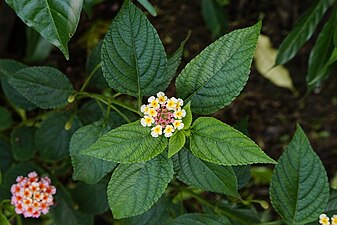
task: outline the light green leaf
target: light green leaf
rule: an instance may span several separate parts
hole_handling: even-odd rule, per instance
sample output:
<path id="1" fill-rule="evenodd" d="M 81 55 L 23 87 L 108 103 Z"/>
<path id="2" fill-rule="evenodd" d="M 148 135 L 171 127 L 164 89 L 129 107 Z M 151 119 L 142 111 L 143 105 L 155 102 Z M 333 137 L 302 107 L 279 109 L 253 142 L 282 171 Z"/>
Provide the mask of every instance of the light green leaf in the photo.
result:
<path id="1" fill-rule="evenodd" d="M 66 58 L 69 59 L 68 42 L 75 32 L 78 24 L 82 8 L 83 0 L 68 0 L 64 1 L 54 0 L 6 0 L 7 4 L 11 6 L 16 13 L 27 26 L 31 27 L 41 34 L 45 39 L 60 49 Z"/>
<path id="2" fill-rule="evenodd" d="M 234 172 L 232 168 L 228 166 L 221 166 L 203 161 L 191 154 L 189 150 L 184 147 L 173 159 L 177 178 L 188 185 L 192 185 L 206 191 L 210 191 L 224 194 L 239 198 L 239 195 L 237 189 L 237 180 Z"/>
<path id="3" fill-rule="evenodd" d="M 114 172 L 108 186 L 108 199 L 111 210 L 115 219 L 129 217 L 141 214 L 147 211 L 160 197 L 164 192 L 168 184 L 173 177 L 173 164 L 171 160 L 161 155 L 145 163 L 131 164 L 120 164 Z"/>
<path id="4" fill-rule="evenodd" d="M 243 29 L 236 30 L 220 38 L 205 49 L 188 64 L 177 78 L 176 83 L 178 96 L 182 98 L 186 101 L 191 101 L 191 108 L 193 112 L 201 114 L 209 114 L 218 110 L 231 103 L 241 91 L 247 82 L 254 51 L 261 27 L 261 22 L 258 22 L 256 25 Z"/>
<path id="5" fill-rule="evenodd" d="M 283 41 L 280 46 L 276 60 L 276 65 L 284 64 L 293 58 L 306 41 L 308 41 L 314 32 L 318 24 L 329 7 L 330 0 L 320 0 L 304 13 L 298 20 L 294 26 L 291 31 Z"/>
<path id="6" fill-rule="evenodd" d="M 274 208 L 282 217 L 287 224 L 296 225 L 302 225 L 318 219 L 325 208 L 329 197 L 329 188 L 327 174 L 319 158 L 313 150 L 303 130 L 298 126 L 295 135 L 279 159 L 278 164 L 275 168 L 272 178 L 270 189 L 270 198 Z"/>
<path id="7" fill-rule="evenodd" d="M 331 65 L 327 64 L 330 58 L 333 53 L 335 48 L 333 42 L 333 32 L 331 32 L 335 27 L 337 16 L 337 5 L 333 12 L 326 23 L 325 23 L 323 28 L 319 34 L 316 40 L 315 44 L 310 53 L 308 65 L 308 74 L 306 78 L 309 91 L 313 89 L 328 76 L 331 71 Z M 337 59 L 333 60 L 334 61 Z"/>
<path id="8" fill-rule="evenodd" d="M 0 107 L 0 131 L 4 130 L 11 127 L 13 121 L 12 120 L 10 112 L 5 108 L 1 106 Z"/>
<path id="9" fill-rule="evenodd" d="M 123 125 L 122 126 L 112 130 L 98 139 L 98 141 L 92 145 L 88 150 L 82 151 L 83 154 L 105 160 L 112 161 L 120 163 L 128 163 L 141 162 L 146 161 L 160 154 L 167 146 L 167 137 L 161 136 L 155 138 L 151 136 L 151 129 L 147 127 L 143 127 L 138 120 L 134 123 Z"/>
<path id="10" fill-rule="evenodd" d="M 191 214 L 186 214 L 178 217 L 171 222 L 164 224 L 167 225 L 214 225 L 231 225 L 230 221 L 224 216 L 220 215 L 204 214 L 195 213 Z"/>
<path id="11" fill-rule="evenodd" d="M 186 111 L 186 115 L 182 120 L 183 124 L 184 122 L 184 128 L 182 129 L 186 130 L 189 129 L 192 123 L 193 117 L 190 106 L 191 104 L 189 101 L 185 107 L 184 105 L 184 110 Z"/>
<path id="12" fill-rule="evenodd" d="M 11 224 L 5 215 L 3 215 L 0 211 L 0 224 L 3 225 L 11 225 Z"/>
<path id="13" fill-rule="evenodd" d="M 201 159 L 217 164 L 228 166 L 237 165 L 243 165 L 257 163 L 275 163 L 275 161 L 266 155 L 255 143 L 242 133 L 214 118 L 208 117 L 200 117 L 193 123 L 190 144 L 192 153 Z"/>
<path id="14" fill-rule="evenodd" d="M 41 157 L 46 160 L 60 160 L 64 158 L 69 155 L 69 146 L 70 140 L 74 132 L 82 125 L 76 116 L 71 119 L 71 115 L 68 113 L 58 113 L 50 115 L 47 119 L 42 122 L 41 127 L 39 127 L 35 134 L 35 140 L 36 146 Z M 68 121 L 72 121 L 72 127 L 68 130 L 65 129 L 65 125 Z"/>
<path id="15" fill-rule="evenodd" d="M 156 15 L 157 17 L 157 13 L 155 9 L 151 3 L 147 0 L 137 0 L 151 15 L 155 17 Z"/>
<path id="16" fill-rule="evenodd" d="M 13 60 L 2 59 L 1 61 L 0 59 L 0 73 L 1 85 L 4 93 L 8 100 L 16 106 L 23 109 L 29 110 L 38 107 L 32 103 L 18 92 L 17 92 L 15 88 L 10 85 L 8 79 L 17 71 L 27 67 L 27 66 L 21 63 L 17 62 Z"/>
<path id="17" fill-rule="evenodd" d="M 130 0 L 126 0 L 111 25 L 107 34 L 104 39 L 102 49 L 102 66 L 103 74 L 110 86 L 119 92 L 138 97 L 138 99 L 145 95 L 152 95 L 159 91 L 156 87 L 164 81 L 164 73 L 166 65 L 166 53 L 158 35 L 155 29 L 150 23 L 144 14 L 136 6 L 132 4 Z"/>
<path id="18" fill-rule="evenodd" d="M 18 71 L 10 78 L 9 77 L 9 82 L 21 95 L 25 96 L 28 100 L 42 108 L 47 109 L 51 109 L 61 107 L 67 104 L 67 100 L 70 95 L 74 92 L 73 88 L 70 82 L 67 77 L 58 70 L 51 67 L 40 66 L 42 67 L 31 67 L 23 69 Z"/>
<path id="19" fill-rule="evenodd" d="M 181 150 L 184 145 L 186 141 L 186 137 L 183 133 L 182 131 L 176 131 L 170 139 L 169 141 L 168 148 L 168 157 L 170 158 L 175 154 Z"/>
<path id="20" fill-rule="evenodd" d="M 33 156 L 36 151 L 34 138 L 36 129 L 32 127 L 20 127 L 13 129 L 11 135 L 11 143 L 13 155 L 15 159 L 21 161 L 25 161 L 29 159 Z"/>
<path id="21" fill-rule="evenodd" d="M 89 184 L 95 184 L 114 168 L 118 164 L 111 162 L 80 154 L 80 151 L 87 149 L 94 143 L 95 143 L 100 136 L 104 133 L 102 126 L 98 124 L 93 124 L 82 127 L 75 132 L 71 139 L 70 144 L 70 153 L 72 164 L 74 168 L 73 177 L 74 180 L 80 180 L 85 182 Z"/>
<path id="22" fill-rule="evenodd" d="M 168 56 L 166 68 L 164 75 L 165 73 L 164 79 L 161 84 L 158 84 L 157 90 L 166 90 L 174 77 L 181 62 L 182 56 L 183 58 L 184 47 L 186 43 L 190 36 L 190 31 L 187 37 L 186 37 L 184 41 L 181 42 L 180 46 L 172 55 Z"/>
<path id="23" fill-rule="evenodd" d="M 107 179 L 103 179 L 103 180 L 96 184 L 92 185 L 90 185 L 80 182 L 74 190 L 72 190 L 72 195 L 74 199 L 74 200 L 78 205 L 81 212 L 92 214 L 99 214 L 103 213 L 109 209 L 109 207 L 107 199 L 107 191 L 106 193 L 108 181 Z"/>

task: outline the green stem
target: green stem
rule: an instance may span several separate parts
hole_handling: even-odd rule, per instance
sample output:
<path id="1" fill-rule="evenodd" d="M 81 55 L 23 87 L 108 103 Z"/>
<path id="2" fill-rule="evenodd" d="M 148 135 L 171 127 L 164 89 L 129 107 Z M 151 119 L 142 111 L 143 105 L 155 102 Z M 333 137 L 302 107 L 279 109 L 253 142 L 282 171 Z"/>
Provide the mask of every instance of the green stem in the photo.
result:
<path id="1" fill-rule="evenodd" d="M 21 216 L 18 214 L 16 214 L 16 217 L 17 225 L 23 225 Z"/>
<path id="2" fill-rule="evenodd" d="M 265 222 L 257 224 L 258 225 L 280 225 L 284 224 L 284 221 L 282 220 L 277 220 L 279 221 Z"/>
<path id="3" fill-rule="evenodd" d="M 84 90 L 87 86 L 95 73 L 102 65 L 101 63 L 97 64 L 96 66 L 89 75 L 87 79 L 85 81 L 83 85 L 80 90 L 80 92 L 83 92 Z"/>

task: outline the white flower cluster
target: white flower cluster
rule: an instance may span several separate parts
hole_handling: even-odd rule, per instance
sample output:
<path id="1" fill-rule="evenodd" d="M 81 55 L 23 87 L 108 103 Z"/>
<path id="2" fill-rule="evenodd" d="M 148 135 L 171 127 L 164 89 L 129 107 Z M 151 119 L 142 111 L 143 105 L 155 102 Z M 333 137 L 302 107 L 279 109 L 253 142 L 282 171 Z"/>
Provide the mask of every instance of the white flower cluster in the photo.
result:
<path id="1" fill-rule="evenodd" d="M 181 108 L 183 104 L 183 100 L 179 98 L 177 100 L 175 97 L 169 98 L 162 92 L 158 92 L 156 97 L 152 96 L 147 99 L 149 104 L 141 106 L 141 112 L 145 115 L 141 120 L 141 125 L 145 127 L 152 127 L 151 132 L 152 137 L 158 137 L 164 133 L 164 137 L 171 137 L 175 130 L 179 130 L 183 129 L 184 125 L 181 119 L 186 116 L 185 110 Z"/>

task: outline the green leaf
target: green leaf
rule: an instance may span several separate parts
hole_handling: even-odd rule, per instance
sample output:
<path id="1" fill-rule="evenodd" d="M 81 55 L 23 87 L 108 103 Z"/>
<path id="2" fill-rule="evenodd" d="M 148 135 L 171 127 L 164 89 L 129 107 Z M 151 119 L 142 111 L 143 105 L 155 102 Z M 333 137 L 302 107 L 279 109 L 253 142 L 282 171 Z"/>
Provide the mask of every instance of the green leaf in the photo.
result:
<path id="1" fill-rule="evenodd" d="M 184 128 L 182 129 L 186 130 L 189 129 L 192 123 L 193 117 L 190 106 L 191 104 L 189 101 L 185 107 L 184 105 L 184 110 L 186 111 L 186 115 L 182 120 L 183 124 L 184 122 Z"/>
<path id="2" fill-rule="evenodd" d="M 7 129 L 11 127 L 13 121 L 12 120 L 10 112 L 5 108 L 1 106 L 0 107 L 0 131 Z"/>
<path id="3" fill-rule="evenodd" d="M 44 60 L 48 57 L 50 53 L 53 48 L 53 46 L 37 32 L 34 30 L 28 27 L 26 27 L 26 45 L 25 58 L 25 62 L 29 62 L 31 63 L 36 62 L 40 62 Z"/>
<path id="4" fill-rule="evenodd" d="M 27 26 L 31 27 L 38 32 L 47 40 L 54 45 L 59 48 L 67 59 L 69 59 L 69 54 L 67 45 L 70 39 L 75 32 L 78 24 L 82 8 L 83 0 L 71 0 L 67 1 L 51 0 L 39 1 L 41 0 L 6 0 L 7 4 L 11 6 L 16 13 Z"/>
<path id="5" fill-rule="evenodd" d="M 87 59 L 85 67 L 88 76 L 92 73 L 94 73 L 90 81 L 89 85 L 97 87 L 102 89 L 107 88 L 109 87 L 104 77 L 103 78 L 103 74 L 101 66 L 101 54 L 102 42 L 99 42 L 92 50 L 88 58 Z"/>
<path id="6" fill-rule="evenodd" d="M 237 165 L 243 165 L 257 163 L 275 163 L 275 161 L 266 155 L 255 143 L 242 133 L 214 118 L 208 117 L 200 117 L 193 123 L 190 144 L 192 153 L 201 159 L 217 164 L 228 166 Z"/>
<path id="7" fill-rule="evenodd" d="M 201 114 L 209 114 L 218 110 L 231 103 L 241 91 L 247 82 L 253 55 L 261 27 L 261 21 L 255 25 L 247 28 L 236 30 L 220 38 L 205 49 L 188 64 L 177 78 L 176 83 L 178 96 L 182 98 L 186 101 L 191 101 L 191 108 L 193 112 Z"/>
<path id="8" fill-rule="evenodd" d="M 75 132 L 71 139 L 70 146 L 70 154 L 74 170 L 73 175 L 73 180 L 80 180 L 85 182 L 89 184 L 95 184 L 114 168 L 118 164 L 111 162 L 80 154 L 80 151 L 87 149 L 94 143 L 95 143 L 100 136 L 104 133 L 102 126 L 98 124 L 93 124 L 82 127 Z"/>
<path id="9" fill-rule="evenodd" d="M 169 139 L 168 150 L 168 157 L 170 158 L 175 154 L 181 150 L 184 145 L 186 141 L 186 137 L 183 133 L 182 131 L 176 131 L 174 135 Z"/>
<path id="10" fill-rule="evenodd" d="M 64 158 L 69 155 L 69 146 L 70 140 L 74 132 L 82 125 L 76 116 L 72 118 L 71 114 L 65 113 L 58 113 L 50 115 L 47 119 L 43 121 L 40 128 L 36 132 L 35 136 L 35 140 L 36 146 L 40 155 L 43 159 L 52 161 L 56 160 L 60 160 Z M 65 129 L 65 125 L 68 121 L 72 121 L 71 129 L 67 130 Z"/>
<path id="11" fill-rule="evenodd" d="M 147 127 L 143 127 L 138 120 L 136 122 L 124 125 L 118 128 L 112 130 L 98 139 L 98 141 L 92 145 L 88 150 L 82 151 L 83 154 L 105 160 L 112 161 L 120 163 L 128 163 L 141 162 L 146 161 L 158 155 L 165 150 L 168 141 L 166 137 L 162 136 L 155 138 L 151 136 L 151 129 Z"/>
<path id="12" fill-rule="evenodd" d="M 173 177 L 173 164 L 171 160 L 161 155 L 145 163 L 129 164 L 120 164 L 114 172 L 108 186 L 108 199 L 111 210 L 115 219 L 129 217 L 141 214 L 147 211 L 160 197 L 164 192 L 168 184 Z"/>
<path id="13" fill-rule="evenodd" d="M 213 39 L 215 39 L 225 34 L 227 27 L 227 19 L 226 17 L 227 13 L 221 5 L 217 2 L 213 0 L 202 0 L 201 5 L 202 12 L 203 18 L 207 26 L 210 30 L 212 33 Z"/>
<path id="14" fill-rule="evenodd" d="M 74 199 L 74 200 L 78 205 L 81 212 L 92 214 L 99 214 L 103 213 L 109 209 L 109 207 L 107 199 L 107 191 L 106 193 L 107 188 L 108 180 L 105 179 L 98 183 L 93 185 L 89 185 L 84 183 L 79 183 L 77 187 L 73 190 L 72 191 L 72 195 Z"/>
<path id="15" fill-rule="evenodd" d="M 328 203 L 325 209 L 325 211 L 328 211 L 337 210 L 337 190 L 333 189 L 331 189 L 330 192 Z"/>
<path id="16" fill-rule="evenodd" d="M 294 26 L 291 31 L 283 41 L 280 46 L 278 52 L 276 60 L 276 65 L 284 64 L 293 58 L 306 41 L 308 41 L 314 32 L 318 24 L 329 7 L 329 0 L 320 0 L 304 13 L 298 20 Z"/>
<path id="17" fill-rule="evenodd" d="M 102 66 L 103 74 L 109 85 L 117 91 L 123 93 L 138 97 L 138 99 L 145 95 L 152 95 L 159 91 L 156 87 L 164 81 L 164 73 L 166 65 L 166 53 L 158 35 L 155 29 L 150 23 L 144 14 L 136 6 L 132 4 L 130 0 L 126 0 L 111 25 L 107 34 L 104 39 L 102 49 Z"/>
<path id="18" fill-rule="evenodd" d="M 74 92 L 73 88 L 70 82 L 67 77 L 58 70 L 51 67 L 40 66 L 42 67 L 31 67 L 23 69 L 18 71 L 10 78 L 9 77 L 9 82 L 21 95 L 25 96 L 28 100 L 42 108 L 47 109 L 52 109 L 64 106 L 67 104 L 67 100 L 70 95 Z"/>
<path id="19" fill-rule="evenodd" d="M 190 36 L 190 33 L 192 32 L 189 32 L 187 37 L 186 37 L 184 41 L 181 42 L 180 46 L 172 55 L 168 56 L 166 68 L 164 75 L 165 73 L 164 79 L 161 84 L 158 84 L 157 90 L 166 90 L 174 77 L 181 62 L 182 56 L 183 58 L 184 47 L 186 43 Z"/>
<path id="20" fill-rule="evenodd" d="M 105 0 L 83 0 L 83 9 L 85 12 L 89 17 L 90 19 L 92 16 L 92 9 L 95 5 L 100 3 L 104 1 Z"/>
<path id="21" fill-rule="evenodd" d="M 278 164 L 275 168 L 273 174 L 270 189 L 270 198 L 273 206 L 282 217 L 287 224 L 298 225 L 305 224 L 318 219 L 319 215 L 323 212 L 327 203 L 329 196 L 329 188 L 327 174 L 319 158 L 313 150 L 305 134 L 299 125 L 295 134 L 295 135 L 279 159 Z"/>
<path id="22" fill-rule="evenodd" d="M 10 85 L 8 79 L 17 71 L 27 67 L 26 65 L 20 63 L 13 60 L 2 59 L 4 60 L 0 60 L 0 73 L 1 85 L 4 93 L 8 100 L 16 106 L 20 108 L 28 110 L 36 108 L 36 105 L 35 105 L 29 101 L 23 96 L 18 92 L 17 92 L 15 88 Z"/>
<path id="23" fill-rule="evenodd" d="M 3 225 L 11 225 L 11 224 L 5 215 L 3 215 L 0 211 L 0 224 Z"/>
<path id="24" fill-rule="evenodd" d="M 178 217 L 171 222 L 170 222 L 164 225 L 192 225 L 190 224 L 197 225 L 231 225 L 230 221 L 224 216 L 220 215 L 202 214 L 196 213 L 192 213 L 194 214 L 186 214 Z"/>
<path id="25" fill-rule="evenodd" d="M 29 160 L 34 154 L 36 151 L 34 138 L 35 136 L 36 129 L 32 127 L 20 127 L 13 129 L 11 135 L 11 143 L 13 155 L 16 160 L 23 161 Z"/>
<path id="26" fill-rule="evenodd" d="M 192 185 L 196 187 L 206 191 L 210 191 L 224 194 L 232 196 L 240 199 L 237 189 L 237 180 L 234 172 L 232 168 L 228 166 L 221 166 L 203 161 L 191 154 L 189 150 L 184 147 L 174 158 L 174 164 L 177 178 L 188 185 Z"/>
<path id="27" fill-rule="evenodd" d="M 323 28 L 319 34 L 314 46 L 311 50 L 308 65 L 308 74 L 306 78 L 308 89 L 311 90 L 317 85 L 325 79 L 331 71 L 331 66 L 327 64 L 334 50 L 333 37 L 333 32 L 331 32 L 335 27 L 336 20 L 337 16 L 337 5 L 327 22 L 325 23 Z"/>
<path id="28" fill-rule="evenodd" d="M 247 185 L 251 177 L 250 168 L 251 170 L 250 165 L 246 165 L 242 166 L 234 166 L 232 167 L 237 179 L 238 185 L 238 189 L 240 189 Z"/>
<path id="29" fill-rule="evenodd" d="M 156 15 L 157 17 L 157 13 L 155 9 L 151 3 L 147 0 L 137 0 L 151 15 L 155 17 Z"/>
<path id="30" fill-rule="evenodd" d="M 55 202 L 57 202 L 57 206 L 52 208 L 50 212 L 51 215 L 53 219 L 54 223 L 53 225 L 63 225 L 67 224 L 76 225 L 94 225 L 94 216 L 90 214 L 86 214 L 76 209 L 75 210 L 74 204 L 71 198 L 68 193 L 64 191 L 65 187 L 58 189 L 55 198 Z"/>
<path id="31" fill-rule="evenodd" d="M 13 162 L 13 159 L 10 147 L 7 143 L 0 139 L 0 170 L 3 172 L 5 172 L 10 166 Z"/>

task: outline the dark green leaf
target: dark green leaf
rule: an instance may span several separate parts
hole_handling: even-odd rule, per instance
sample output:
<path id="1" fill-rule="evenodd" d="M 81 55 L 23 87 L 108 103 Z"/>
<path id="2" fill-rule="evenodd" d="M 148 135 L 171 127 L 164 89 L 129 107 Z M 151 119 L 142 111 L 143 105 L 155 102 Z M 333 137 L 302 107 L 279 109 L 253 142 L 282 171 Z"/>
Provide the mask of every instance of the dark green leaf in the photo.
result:
<path id="1" fill-rule="evenodd" d="M 13 121 L 12 120 L 10 112 L 5 108 L 1 106 L 0 107 L 0 131 L 3 130 L 4 130 L 11 127 Z"/>
<path id="2" fill-rule="evenodd" d="M 95 143 L 88 149 L 82 152 L 83 154 L 105 160 L 121 163 L 129 163 L 146 161 L 160 154 L 167 146 L 167 137 L 161 136 L 155 138 L 151 136 L 151 129 L 147 127 L 142 126 L 139 121 L 130 124 L 122 125 L 122 126 L 112 130 L 98 139 L 99 140 Z"/>
<path id="3" fill-rule="evenodd" d="M 77 113 L 78 116 L 81 121 L 84 125 L 88 125 L 97 121 L 104 117 L 105 110 L 106 110 L 102 104 L 102 108 L 99 106 L 95 100 L 90 100 L 81 106 Z"/>
<path id="4" fill-rule="evenodd" d="M 275 161 L 266 155 L 255 143 L 242 133 L 214 118 L 208 117 L 200 117 L 193 123 L 192 128 L 191 141 L 190 139 L 191 150 L 193 154 L 202 159 L 213 163 L 227 166 L 238 165 L 243 165 L 257 163 L 275 163 Z"/>
<path id="5" fill-rule="evenodd" d="M 164 192 L 168 184 L 173 177 L 173 164 L 171 160 L 160 154 L 159 156 L 145 163 L 129 164 L 120 164 L 114 172 L 108 186 L 108 199 L 114 218 L 118 219 L 138 215 L 147 211 L 160 197 Z"/>
<path id="6" fill-rule="evenodd" d="M 259 213 L 251 204 L 250 206 L 234 205 L 224 201 L 219 204 L 219 208 L 220 208 L 227 212 L 228 216 L 228 217 L 233 224 L 234 225 L 246 225 L 259 224 L 261 221 Z"/>
<path id="7" fill-rule="evenodd" d="M 330 192 L 328 203 L 325 209 L 325 211 L 337 210 L 337 190 L 333 189 L 331 189 Z"/>
<path id="8" fill-rule="evenodd" d="M 102 42 L 99 42 L 92 50 L 86 62 L 86 71 L 88 76 L 92 73 L 94 73 L 89 84 L 91 85 L 102 89 L 107 88 L 109 87 L 104 77 L 103 76 L 101 65 L 101 54 Z"/>
<path id="9" fill-rule="evenodd" d="M 41 34 L 44 38 L 54 45 L 59 48 L 67 59 L 69 59 L 68 42 L 75 32 L 78 24 L 82 8 L 83 0 L 71 0 L 67 1 L 51 0 L 44 1 L 36 0 L 6 0 L 7 4 L 11 6 L 17 14 L 27 26 L 31 27 Z"/>
<path id="10" fill-rule="evenodd" d="M 25 161 L 29 159 L 34 155 L 35 151 L 36 151 L 34 138 L 36 129 L 32 127 L 20 127 L 13 129 L 13 130 L 11 134 L 11 143 L 13 155 L 15 159 L 21 161 Z"/>
<path id="11" fill-rule="evenodd" d="M 3 172 L 5 172 L 10 166 L 13 162 L 13 159 L 10 147 L 7 143 L 0 139 L 0 170 Z"/>
<path id="12" fill-rule="evenodd" d="M 70 140 L 74 132 L 81 126 L 80 122 L 76 116 L 72 118 L 71 114 L 65 113 L 54 114 L 50 115 L 47 119 L 43 121 L 40 128 L 36 132 L 35 136 L 35 140 L 36 146 L 41 157 L 46 160 L 60 160 L 64 158 L 69 155 L 69 146 Z M 72 121 L 72 125 L 70 130 L 66 130 L 65 126 L 68 121 Z"/>
<path id="13" fill-rule="evenodd" d="M 196 213 L 192 213 L 194 214 L 186 214 L 178 217 L 171 222 L 170 222 L 164 225 L 166 225 L 213 225 L 231 225 L 230 221 L 225 217 L 221 215 L 202 214 Z"/>
<path id="14" fill-rule="evenodd" d="M 55 198 L 55 202 L 57 202 L 57 205 L 51 209 L 50 213 L 54 221 L 54 225 L 64 225 L 68 224 L 75 225 L 93 225 L 94 223 L 94 216 L 90 214 L 86 214 L 75 209 L 72 200 L 62 188 L 58 189 Z"/>
<path id="15" fill-rule="evenodd" d="M 279 159 L 278 164 L 275 168 L 272 179 L 270 190 L 270 198 L 274 208 L 283 218 L 287 224 L 298 225 L 305 224 L 318 219 L 325 208 L 329 197 L 329 187 L 327 175 L 321 161 L 311 147 L 309 142 L 303 130 L 298 126 L 295 135 Z"/>
<path id="16" fill-rule="evenodd" d="M 28 100 L 42 108 L 47 109 L 60 107 L 66 105 L 68 97 L 74 92 L 73 88 L 70 82 L 66 76 L 56 69 L 49 67 L 42 66 L 40 67 L 31 67 L 20 70 L 16 72 L 13 76 L 9 78 L 9 82 L 21 95 L 25 96 Z"/>
<path id="17" fill-rule="evenodd" d="M 207 47 L 186 66 L 176 80 L 176 84 L 178 96 L 182 98 L 186 101 L 191 101 L 191 108 L 193 112 L 203 114 L 209 114 L 218 110 L 231 103 L 241 91 L 247 82 L 254 51 L 261 27 L 261 22 L 258 22 L 255 26 L 237 30 L 225 35 Z"/>
<path id="18" fill-rule="evenodd" d="M 137 0 L 152 16 L 157 16 L 157 13 L 155 9 L 152 5 L 148 0 Z"/>
<path id="19" fill-rule="evenodd" d="M 26 30 L 26 45 L 25 62 L 39 62 L 46 59 L 49 55 L 53 47 L 53 46 L 37 32 L 31 28 L 27 27 Z"/>
<path id="20" fill-rule="evenodd" d="M 158 92 L 157 86 L 163 82 L 164 78 L 164 73 L 166 65 L 166 53 L 157 33 L 144 14 L 136 6 L 132 4 L 130 0 L 126 0 L 112 23 L 106 36 L 103 42 L 102 51 L 102 66 L 103 74 L 110 86 L 119 92 L 135 96 L 139 99 L 144 95 L 150 95 Z"/>
<path id="21" fill-rule="evenodd" d="M 337 6 L 336 6 L 328 21 L 326 22 L 317 39 L 314 46 L 311 50 L 308 65 L 308 74 L 306 78 L 309 90 L 311 90 L 317 85 L 325 79 L 331 71 L 331 66 L 327 64 L 334 50 L 333 37 L 333 32 L 331 32 L 335 27 L 337 15 Z"/>
<path id="22" fill-rule="evenodd" d="M 20 108 L 22 108 L 28 110 L 35 108 L 36 108 L 36 106 L 28 100 L 18 92 L 17 92 L 15 88 L 10 85 L 8 79 L 16 72 L 26 67 L 26 65 L 20 63 L 13 60 L 9 60 L 3 59 L 5 60 L 0 60 L 0 73 L 1 85 L 4 93 L 8 100 L 16 106 Z"/>
<path id="23" fill-rule="evenodd" d="M 213 0 L 202 0 L 201 5 L 203 18 L 207 26 L 211 31 L 213 36 L 213 40 L 225 34 L 225 32 L 227 28 L 227 21 L 226 14 L 227 14 L 223 7 L 217 2 Z"/>
<path id="24" fill-rule="evenodd" d="M 168 157 L 170 158 L 175 154 L 181 150 L 184 145 L 186 141 L 186 138 L 182 131 L 176 131 L 173 135 L 169 140 L 168 151 Z"/>
<path id="25" fill-rule="evenodd" d="M 190 33 L 189 33 L 185 40 L 182 42 L 181 42 L 180 46 L 172 55 L 168 56 L 168 59 L 165 71 L 165 74 L 164 79 L 161 84 L 158 84 L 157 90 L 166 90 L 174 77 L 181 62 L 184 50 L 184 47 L 188 39 L 189 39 Z"/>
<path id="26" fill-rule="evenodd" d="M 100 3 L 104 1 L 105 0 L 83 0 L 83 10 L 87 13 L 90 18 L 92 17 L 92 9 L 95 5 Z"/>
<path id="27" fill-rule="evenodd" d="M 291 31 L 283 41 L 280 46 L 279 49 L 276 60 L 276 64 L 281 65 L 279 64 L 284 64 L 294 57 L 298 51 L 303 45 L 306 41 L 310 39 L 316 28 L 321 19 L 329 7 L 329 0 L 320 0 L 309 9 L 301 16 L 293 27 Z"/>
<path id="28" fill-rule="evenodd" d="M 106 161 L 89 156 L 84 155 L 80 154 L 80 151 L 89 148 L 92 144 L 96 142 L 99 137 L 105 132 L 100 124 L 94 124 L 82 127 L 75 132 L 71 139 L 70 146 L 70 153 L 72 164 L 74 168 L 73 177 L 74 180 L 80 180 L 85 182 L 89 184 L 95 184 L 115 167 L 117 164 L 113 162 Z"/>
<path id="29" fill-rule="evenodd" d="M 244 187 L 249 181 L 251 177 L 250 169 L 250 165 L 247 165 L 243 166 L 234 166 L 232 167 L 237 179 L 238 185 L 238 189 L 240 189 Z"/>
<path id="30" fill-rule="evenodd" d="M 79 183 L 77 187 L 72 191 L 74 200 L 79 206 L 79 210 L 82 212 L 92 214 L 100 214 L 108 210 L 109 208 L 108 202 L 107 199 L 107 181 L 104 180 L 94 185 L 90 185 L 83 183 Z"/>
<path id="31" fill-rule="evenodd" d="M 230 195 L 238 198 L 239 196 L 237 189 L 237 182 L 235 174 L 232 168 L 227 166 L 221 166 L 203 161 L 199 159 L 189 152 L 189 149 L 184 148 L 173 158 L 174 160 L 175 169 L 177 176 L 177 178 L 188 185 L 192 185 L 206 191 L 210 191 Z"/>

